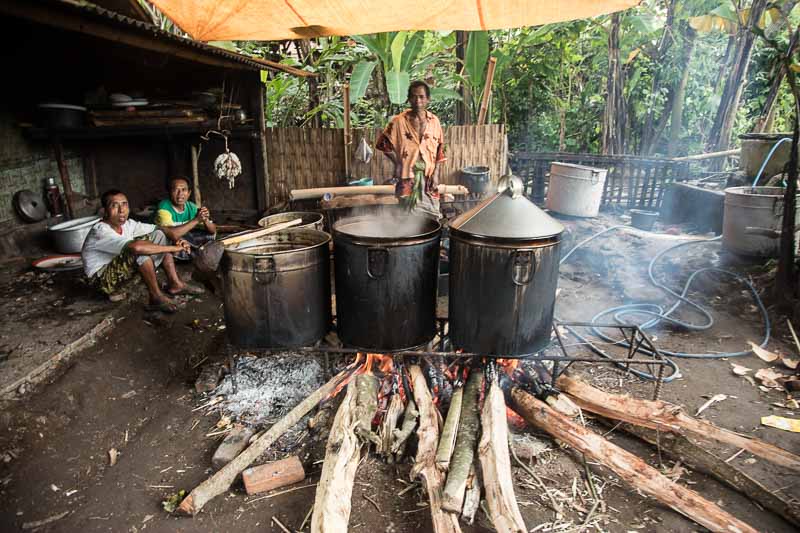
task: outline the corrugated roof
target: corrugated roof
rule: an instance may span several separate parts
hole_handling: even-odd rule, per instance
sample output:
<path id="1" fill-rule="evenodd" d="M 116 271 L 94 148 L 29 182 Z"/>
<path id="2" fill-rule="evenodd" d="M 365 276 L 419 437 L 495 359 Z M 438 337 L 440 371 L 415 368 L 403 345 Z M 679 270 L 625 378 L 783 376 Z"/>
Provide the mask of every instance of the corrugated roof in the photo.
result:
<path id="1" fill-rule="evenodd" d="M 176 35 L 161 29 L 152 24 L 137 20 L 92 4 L 70 0 L 3 0 L 0 4 L 0 13 L 4 12 L 29 18 L 55 26 L 74 29 L 59 19 L 59 11 L 66 15 L 72 14 L 87 20 L 92 20 L 116 28 L 141 33 L 149 38 L 175 47 L 189 49 L 231 64 L 231 67 L 246 68 L 253 70 L 277 70 L 300 76 L 313 76 L 312 73 L 263 59 L 257 59 Z M 49 17 L 45 20 L 40 20 L 34 15 L 43 8 L 47 8 Z M 96 34 L 91 29 L 81 27 L 78 31 L 92 35 Z M 124 38 L 120 38 L 120 42 L 125 42 Z"/>

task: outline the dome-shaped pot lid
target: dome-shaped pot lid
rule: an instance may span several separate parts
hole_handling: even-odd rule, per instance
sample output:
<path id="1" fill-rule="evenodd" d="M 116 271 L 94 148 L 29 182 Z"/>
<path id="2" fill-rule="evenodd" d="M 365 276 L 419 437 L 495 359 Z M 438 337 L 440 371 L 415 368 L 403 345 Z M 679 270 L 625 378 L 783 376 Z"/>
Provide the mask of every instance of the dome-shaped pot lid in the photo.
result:
<path id="1" fill-rule="evenodd" d="M 532 240 L 549 238 L 561 234 L 566 228 L 521 194 L 522 183 L 516 178 L 512 178 L 510 187 L 508 179 L 501 187 L 499 192 L 453 220 L 449 225 L 452 232 L 472 235 L 477 237 L 513 240 Z"/>

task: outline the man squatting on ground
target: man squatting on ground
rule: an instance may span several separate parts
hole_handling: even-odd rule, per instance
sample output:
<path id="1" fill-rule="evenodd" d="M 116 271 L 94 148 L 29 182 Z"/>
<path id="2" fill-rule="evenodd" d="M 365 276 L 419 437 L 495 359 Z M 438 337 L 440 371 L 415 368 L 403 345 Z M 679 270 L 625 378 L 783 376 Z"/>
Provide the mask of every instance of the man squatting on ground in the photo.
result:
<path id="1" fill-rule="evenodd" d="M 410 84 L 408 91 L 408 102 L 412 108 L 393 117 L 386 128 L 380 136 L 376 145 L 377 149 L 384 152 L 394 165 L 394 176 L 397 180 L 395 194 L 406 209 L 441 219 L 439 208 L 438 175 L 440 164 L 446 160 L 444 153 L 443 132 L 439 119 L 427 109 L 430 98 L 430 88 L 425 82 L 415 81 Z"/>
<path id="2" fill-rule="evenodd" d="M 190 250 L 189 242 L 177 237 L 172 227 L 161 228 L 129 219 L 129 207 L 126 195 L 115 188 L 104 193 L 100 199 L 105 212 L 103 219 L 92 227 L 84 243 L 81 253 L 85 272 L 91 285 L 107 295 L 111 295 L 138 272 L 142 277 L 149 293 L 149 309 L 170 313 L 177 311 L 176 305 L 159 287 L 156 270 L 162 263 L 168 280 L 167 291 L 169 295 L 203 293 L 203 288 L 184 283 L 177 273 L 172 253 Z M 173 246 L 168 240 L 176 241 Z"/>
<path id="3" fill-rule="evenodd" d="M 157 227 L 171 227 L 174 236 L 173 240 L 183 238 L 193 245 L 198 247 L 213 239 L 217 230 L 215 225 L 211 220 L 209 211 L 206 207 L 198 208 L 196 204 L 189 200 L 192 190 L 187 178 L 181 177 L 175 177 L 169 181 L 169 197 L 160 201 L 157 207 L 153 222 Z M 180 260 L 189 260 L 189 254 L 181 250 L 175 257 Z M 202 230 L 196 227 L 202 226 Z"/>

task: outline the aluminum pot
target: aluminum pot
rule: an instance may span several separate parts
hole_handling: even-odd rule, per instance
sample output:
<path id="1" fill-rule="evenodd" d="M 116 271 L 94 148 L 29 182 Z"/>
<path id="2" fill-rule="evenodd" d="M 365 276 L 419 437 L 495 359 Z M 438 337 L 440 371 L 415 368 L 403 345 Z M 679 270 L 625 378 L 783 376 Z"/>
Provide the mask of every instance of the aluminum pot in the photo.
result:
<path id="1" fill-rule="evenodd" d="M 224 311 L 229 341 L 236 346 L 261 349 L 290 348 L 310 345 L 324 337 L 331 324 L 329 234 L 317 230 L 302 228 L 293 228 L 226 248 L 221 264 L 224 284 Z"/>
<path id="2" fill-rule="evenodd" d="M 727 251 L 743 256 L 758 257 L 779 257 L 780 241 L 776 236 L 780 234 L 784 213 L 784 189 L 780 187 L 730 187 L 725 190 L 722 244 Z M 800 223 L 800 201 L 795 209 L 795 224 Z M 795 202 L 800 199 L 799 194 Z M 774 236 L 768 233 L 775 232 Z"/>
<path id="3" fill-rule="evenodd" d="M 544 349 L 550 341 L 559 269 L 561 235 L 565 228 L 521 195 L 522 183 L 517 182 L 514 189 L 502 191 L 455 219 L 450 225 L 449 324 L 450 339 L 454 348 L 490 356 L 519 355 L 534 353 Z"/>
<path id="4" fill-rule="evenodd" d="M 432 340 L 436 332 L 436 313 L 439 249 L 441 226 L 437 221 L 421 216 L 399 215 L 387 216 L 357 217 L 341 220 L 334 224 L 333 235 L 335 254 L 335 270 L 337 325 L 339 338 L 348 346 L 372 351 L 389 352 L 419 347 Z"/>
<path id="5" fill-rule="evenodd" d="M 285 212 L 263 217 L 258 221 L 258 225 L 262 227 L 268 227 L 274 225 L 291 221 L 298 218 L 301 218 L 301 223 L 295 227 L 314 229 L 321 231 L 324 229 L 324 218 L 322 214 L 314 212 Z"/>
<path id="6" fill-rule="evenodd" d="M 70 220 L 47 228 L 56 250 L 61 253 L 80 253 L 84 242 L 91 229 L 101 218 L 94 215 Z"/>

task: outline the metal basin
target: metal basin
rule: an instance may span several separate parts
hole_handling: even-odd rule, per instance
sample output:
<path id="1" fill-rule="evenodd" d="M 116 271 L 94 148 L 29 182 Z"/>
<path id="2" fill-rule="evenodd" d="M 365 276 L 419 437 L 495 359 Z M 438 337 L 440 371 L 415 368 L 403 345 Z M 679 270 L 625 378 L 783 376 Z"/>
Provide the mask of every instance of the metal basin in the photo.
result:
<path id="1" fill-rule="evenodd" d="M 301 223 L 295 227 L 314 229 L 321 231 L 324 229 L 324 218 L 322 214 L 314 212 L 285 212 L 261 218 L 257 224 L 262 227 L 267 227 L 286 222 L 299 218 L 301 219 Z"/>
<path id="2" fill-rule="evenodd" d="M 91 229 L 101 218 L 97 216 L 91 216 L 71 220 L 57 224 L 49 228 L 48 230 L 56 250 L 61 253 L 80 253 L 84 242 Z"/>
<path id="3" fill-rule="evenodd" d="M 224 286 L 224 311 L 229 341 L 236 346 L 256 348 L 290 348 L 310 345 L 324 337 L 331 325 L 329 235 L 318 230 L 293 228 L 227 248 L 221 263 Z"/>

